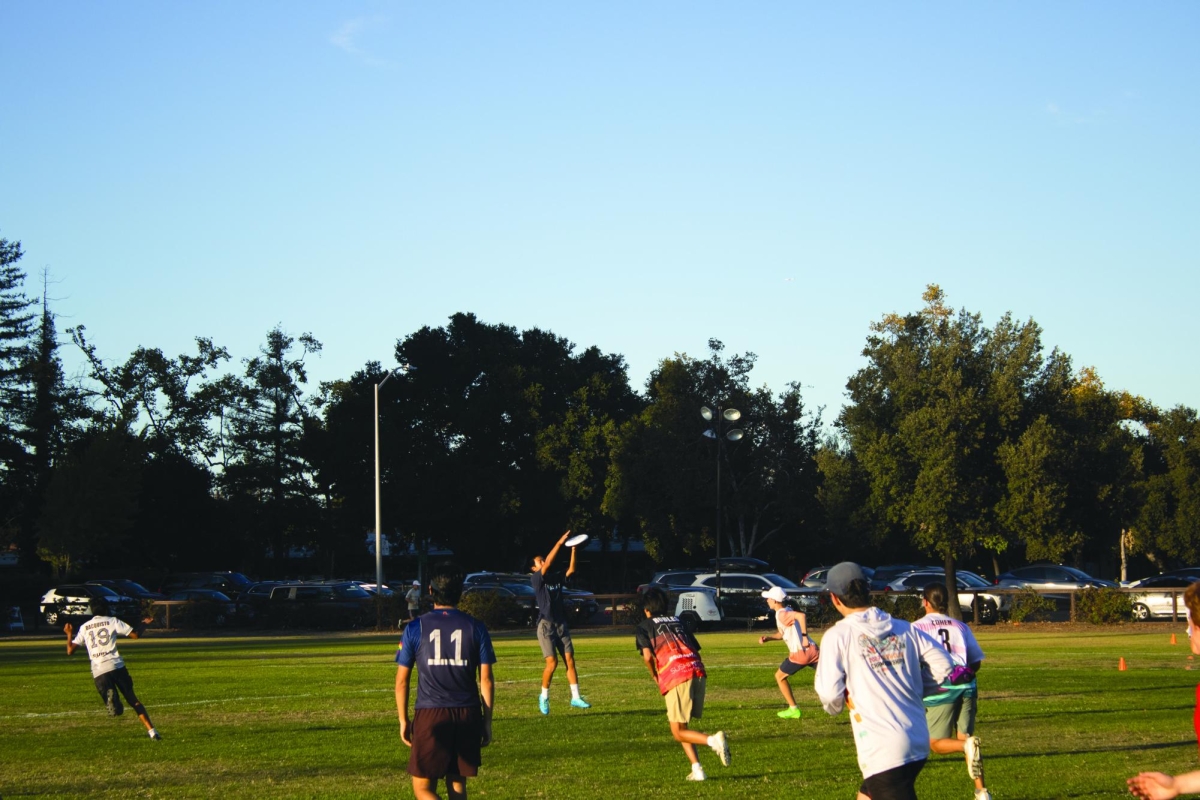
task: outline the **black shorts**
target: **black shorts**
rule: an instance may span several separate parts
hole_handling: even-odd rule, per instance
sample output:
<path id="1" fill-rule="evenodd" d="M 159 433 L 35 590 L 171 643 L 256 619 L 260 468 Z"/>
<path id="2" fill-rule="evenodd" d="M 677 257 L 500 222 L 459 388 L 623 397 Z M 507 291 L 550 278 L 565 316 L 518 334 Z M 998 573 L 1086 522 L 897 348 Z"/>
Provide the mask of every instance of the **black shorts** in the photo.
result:
<path id="1" fill-rule="evenodd" d="M 436 779 L 450 776 L 475 777 L 481 762 L 481 748 L 483 733 L 482 709 L 476 706 L 468 708 L 432 708 L 415 710 L 411 734 L 412 747 L 407 771 L 414 777 Z"/>
<path id="2" fill-rule="evenodd" d="M 925 758 L 871 776 L 863 781 L 859 791 L 873 800 L 917 800 L 915 789 L 915 782 L 925 763 Z"/>
<path id="3" fill-rule="evenodd" d="M 94 682 L 98 691 L 108 710 L 109 716 L 120 716 L 124 710 L 119 696 L 123 695 L 127 703 L 132 707 L 141 706 L 134 691 L 132 678 L 125 667 L 121 667 L 94 677 Z"/>
<path id="4" fill-rule="evenodd" d="M 786 675 L 791 676 L 802 670 L 809 666 L 816 666 L 796 663 L 789 658 L 783 661 L 779 667 L 779 671 L 783 672 Z"/>

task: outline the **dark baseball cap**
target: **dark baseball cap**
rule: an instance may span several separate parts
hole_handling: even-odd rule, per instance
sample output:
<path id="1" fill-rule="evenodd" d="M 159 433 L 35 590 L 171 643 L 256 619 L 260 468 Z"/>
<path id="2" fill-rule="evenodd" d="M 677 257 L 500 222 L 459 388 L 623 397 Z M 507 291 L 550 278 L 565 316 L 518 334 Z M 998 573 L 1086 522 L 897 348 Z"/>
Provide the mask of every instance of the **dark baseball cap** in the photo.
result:
<path id="1" fill-rule="evenodd" d="M 867 578 L 859 565 L 853 562 L 841 562 L 829 569 L 825 588 L 830 592 L 841 597 L 848 592 L 851 582 L 858 580 L 866 582 Z"/>

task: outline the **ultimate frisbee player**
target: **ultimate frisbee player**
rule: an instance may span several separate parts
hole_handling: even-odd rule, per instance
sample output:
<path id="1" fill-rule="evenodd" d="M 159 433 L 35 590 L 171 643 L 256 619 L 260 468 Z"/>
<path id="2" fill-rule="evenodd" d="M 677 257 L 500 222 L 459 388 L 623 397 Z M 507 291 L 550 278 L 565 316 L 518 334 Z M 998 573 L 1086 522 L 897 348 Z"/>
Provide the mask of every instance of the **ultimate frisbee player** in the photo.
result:
<path id="1" fill-rule="evenodd" d="M 152 723 L 145 708 L 134 692 L 133 682 L 117 649 L 117 638 L 122 635 L 137 640 L 151 619 L 147 619 L 136 629 L 110 614 L 108 603 L 104 598 L 93 598 L 92 603 L 93 617 L 81 625 L 77 633 L 69 621 L 63 628 L 67 638 L 67 656 L 72 655 L 81 645 L 87 648 L 94 682 L 110 716 L 121 716 L 124 710 L 120 697 L 134 710 L 152 740 L 161 740 L 161 736 Z"/>
<path id="2" fill-rule="evenodd" d="M 805 667 L 815 665 L 819 658 L 819 651 L 816 644 L 808 638 L 806 616 L 803 612 L 793 611 L 784 604 L 787 598 L 786 592 L 777 586 L 761 593 L 774 613 L 777 630 L 775 635 L 760 636 L 760 644 L 782 640 L 788 645 L 789 655 L 774 673 L 777 684 L 789 708 L 779 712 L 776 716 L 786 719 L 800 719 L 802 715 L 796 703 L 788 679 Z"/>
<path id="3" fill-rule="evenodd" d="M 937 754 L 965 753 L 968 775 L 975 781 L 975 800 L 992 800 L 984 783 L 979 739 L 974 733 L 977 710 L 977 685 L 974 676 L 979 670 L 985 657 L 970 628 L 960 620 L 948 616 L 948 590 L 943 583 L 931 583 L 924 588 L 922 599 L 925 615 L 912 624 L 942 644 L 955 665 L 955 674 L 951 680 L 953 685 L 942 687 L 923 698 L 931 740 L 930 749 Z"/>
<path id="4" fill-rule="evenodd" d="M 643 594 L 644 618 L 635 629 L 635 643 L 651 676 L 655 679 L 666 706 L 667 716 L 673 736 L 680 743 L 691 764 L 691 770 L 686 779 L 701 782 L 707 778 L 699 761 L 695 745 L 704 744 L 716 752 L 723 766 L 730 765 L 730 752 L 725 733 L 720 731 L 712 736 L 689 729 L 690 719 L 701 719 L 705 695 L 706 673 L 699 655 L 700 645 L 677 618 L 668 614 L 668 596 L 660 587 L 652 587 Z"/>
<path id="5" fill-rule="evenodd" d="M 573 708 L 590 709 L 590 704 L 581 696 L 575 662 L 573 644 L 562 598 L 563 582 L 574 574 L 576 567 L 576 548 L 572 545 L 569 566 L 561 579 L 550 578 L 550 570 L 561 549 L 571 536 L 569 530 L 564 533 L 545 557 L 538 555 L 534 557 L 531 578 L 531 587 L 535 590 L 538 607 L 537 637 L 545 663 L 542 677 L 539 701 L 539 710 L 543 715 L 550 714 L 549 691 L 552 679 L 558 665 L 558 654 L 563 655 L 572 698 L 570 704 Z"/>
<path id="6" fill-rule="evenodd" d="M 944 649 L 928 635 L 870 605 L 869 584 L 859 565 L 844 561 L 829 570 L 826 585 L 835 609 L 844 617 L 824 633 L 815 682 L 816 692 L 828 714 L 836 715 L 847 707 L 863 780 L 858 791 L 858 800 L 916 800 L 915 782 L 929 755 L 929 732 L 922 700 L 924 682 L 922 674 L 926 669 L 938 685 L 948 678 L 954 665 Z"/>
<path id="7" fill-rule="evenodd" d="M 435 800 L 438 780 L 445 778 L 448 798 L 466 800 L 466 778 L 476 776 L 481 762 L 481 748 L 491 743 L 494 700 L 493 664 L 496 660 L 489 633 L 483 623 L 455 608 L 461 596 L 463 580 L 461 573 L 445 569 L 434 575 L 429 584 L 434 609 L 407 624 L 396 657 L 397 669 L 395 692 L 401 741 L 411 749 L 408 765 L 415 797 L 421 800 Z M 408 700 L 411 672 L 415 666 L 419 674 L 414 716 L 409 720 Z"/>

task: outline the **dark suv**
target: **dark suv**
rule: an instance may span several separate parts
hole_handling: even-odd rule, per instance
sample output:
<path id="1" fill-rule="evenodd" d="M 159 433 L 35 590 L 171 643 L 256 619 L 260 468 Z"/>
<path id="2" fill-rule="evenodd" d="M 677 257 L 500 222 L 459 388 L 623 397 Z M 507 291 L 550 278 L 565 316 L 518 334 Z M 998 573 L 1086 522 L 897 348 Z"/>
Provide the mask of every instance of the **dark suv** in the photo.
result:
<path id="1" fill-rule="evenodd" d="M 254 583 L 241 572 L 225 571 L 212 571 L 210 572 L 201 572 L 181 573 L 168 576 L 160 589 L 163 594 L 168 595 L 184 589 L 209 589 L 222 592 L 235 600 Z"/>

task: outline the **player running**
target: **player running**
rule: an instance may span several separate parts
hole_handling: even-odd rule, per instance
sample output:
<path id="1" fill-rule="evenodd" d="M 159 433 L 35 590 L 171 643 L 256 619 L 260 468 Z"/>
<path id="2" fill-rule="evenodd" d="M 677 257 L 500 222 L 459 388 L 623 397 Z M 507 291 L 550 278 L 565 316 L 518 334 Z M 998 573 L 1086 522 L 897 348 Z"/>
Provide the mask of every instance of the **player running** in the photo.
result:
<path id="1" fill-rule="evenodd" d="M 922 701 L 923 672 L 928 671 L 934 682 L 940 684 L 950 675 L 953 665 L 945 651 L 928 635 L 870 605 L 869 585 L 861 568 L 852 562 L 842 562 L 829 570 L 826 584 L 833 605 L 843 618 L 824 633 L 814 688 L 826 711 L 833 716 L 848 708 L 863 781 L 858 791 L 858 799 L 916 800 L 915 781 L 929 755 L 929 734 Z"/>
<path id="2" fill-rule="evenodd" d="M 574 574 L 576 567 L 576 548 L 572 546 L 568 568 L 563 576 L 548 579 L 552 565 L 570 535 L 569 530 L 561 536 L 546 557 L 540 555 L 534 556 L 531 585 L 536 594 L 538 608 L 537 637 L 545 662 L 539 699 L 539 711 L 544 715 L 550 714 L 549 691 L 552 678 L 558 664 L 557 654 L 561 653 L 566 664 L 566 671 L 572 697 L 570 704 L 573 708 L 590 709 L 590 704 L 581 696 L 574 656 L 574 650 L 562 597 L 564 581 Z"/>
<path id="3" fill-rule="evenodd" d="M 493 664 L 496 660 L 489 633 L 483 623 L 455 608 L 461 596 L 463 580 L 461 573 L 445 569 L 434 575 L 429 584 L 434 609 L 406 625 L 396 657 L 397 669 L 395 692 L 401 741 L 411 749 L 408 765 L 415 797 L 421 800 L 436 800 L 437 780 L 445 778 L 448 798 L 466 800 L 466 778 L 476 776 L 481 762 L 481 748 L 491 743 L 494 702 Z M 419 671 L 414 717 L 409 719 L 408 698 L 412 667 Z"/>
<path id="4" fill-rule="evenodd" d="M 788 706 L 786 710 L 778 712 L 777 716 L 784 719 L 800 719 L 802 715 L 796 703 L 788 679 L 805 667 L 817 664 L 819 657 L 817 645 L 808 638 L 806 616 L 803 612 L 793 611 L 784 604 L 787 598 L 786 592 L 777 586 L 761 593 L 774 613 L 778 632 L 774 635 L 762 635 L 759 640 L 760 644 L 782 640 L 788 645 L 789 655 L 774 673 L 777 684 Z"/>
<path id="5" fill-rule="evenodd" d="M 975 800 L 992 800 L 984 782 L 979 738 L 974 733 L 977 710 L 977 685 L 975 679 L 985 657 L 970 628 L 960 620 L 948 616 L 948 590 L 943 583 L 931 583 L 924 588 L 922 599 L 925 615 L 912 624 L 942 644 L 955 665 L 949 684 L 923 698 L 930 735 L 930 749 L 937 754 L 965 753 L 968 775 L 975 781 Z"/>
<path id="6" fill-rule="evenodd" d="M 133 682 L 117 649 L 117 638 L 122 635 L 136 640 L 153 619 L 144 619 L 137 629 L 111 615 L 107 600 L 103 598 L 94 598 L 91 603 L 94 616 L 81 625 L 77 634 L 69 621 L 63 628 L 67 638 L 67 656 L 72 655 L 81 646 L 85 646 L 89 655 L 94 682 L 110 716 L 121 716 L 124 710 L 121 695 L 136 713 L 152 740 L 158 741 L 162 738 L 152 723 L 145 708 L 134 692 Z"/>
<path id="7" fill-rule="evenodd" d="M 645 617 L 635 629 L 635 643 L 651 676 L 655 679 L 666 706 L 667 715 L 673 737 L 680 743 L 691 764 L 691 770 L 686 779 L 693 782 L 707 779 L 694 745 L 705 744 L 717 753 L 723 766 L 730 765 L 730 752 L 725 733 L 721 731 L 711 736 L 689 729 L 689 721 L 702 717 L 705 694 L 706 673 L 699 655 L 700 645 L 677 617 L 668 615 L 669 599 L 660 587 L 652 587 L 643 594 L 643 608 Z"/>

